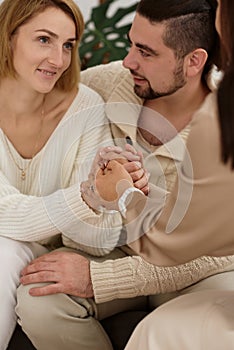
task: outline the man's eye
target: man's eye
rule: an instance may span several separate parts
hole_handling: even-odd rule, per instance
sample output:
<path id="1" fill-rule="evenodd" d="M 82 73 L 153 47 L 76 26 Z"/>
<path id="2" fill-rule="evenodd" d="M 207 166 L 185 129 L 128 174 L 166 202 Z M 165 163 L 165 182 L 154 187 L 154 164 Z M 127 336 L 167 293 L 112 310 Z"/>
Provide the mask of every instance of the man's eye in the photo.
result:
<path id="1" fill-rule="evenodd" d="M 149 57 L 150 56 L 149 53 L 146 52 L 140 49 L 139 51 L 142 57 Z"/>

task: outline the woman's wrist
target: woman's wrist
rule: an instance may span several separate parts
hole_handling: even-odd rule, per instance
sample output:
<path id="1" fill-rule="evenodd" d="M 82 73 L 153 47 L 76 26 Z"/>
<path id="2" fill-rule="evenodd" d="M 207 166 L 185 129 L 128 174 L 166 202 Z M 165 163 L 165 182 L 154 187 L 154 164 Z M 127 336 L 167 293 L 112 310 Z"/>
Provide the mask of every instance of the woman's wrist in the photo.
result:
<path id="1" fill-rule="evenodd" d="M 121 196 L 118 201 L 118 205 L 120 213 L 125 219 L 126 217 L 127 206 L 131 200 L 134 193 L 135 192 L 139 192 L 143 194 L 144 193 L 140 190 L 134 187 L 128 187 Z"/>

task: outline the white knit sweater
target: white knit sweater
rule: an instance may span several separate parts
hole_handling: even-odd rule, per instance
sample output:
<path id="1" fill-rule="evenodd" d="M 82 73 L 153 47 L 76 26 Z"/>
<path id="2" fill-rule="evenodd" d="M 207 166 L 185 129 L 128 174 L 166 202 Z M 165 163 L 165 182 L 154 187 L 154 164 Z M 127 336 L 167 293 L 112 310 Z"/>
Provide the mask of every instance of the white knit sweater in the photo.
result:
<path id="1" fill-rule="evenodd" d="M 112 143 L 108 123 L 104 115 L 103 101 L 98 94 L 81 84 L 77 96 L 43 149 L 31 161 L 21 157 L 0 129 L 0 232 L 2 236 L 22 241 L 38 241 L 48 244 L 53 236 L 62 233 L 64 244 L 70 247 L 80 248 L 94 255 L 103 255 L 112 250 L 118 240 L 122 222 L 120 214 L 95 214 L 82 200 L 80 192 L 80 182 L 87 179 L 92 160 L 99 146 Z M 21 180 L 21 174 L 15 163 L 26 171 L 26 180 Z"/>

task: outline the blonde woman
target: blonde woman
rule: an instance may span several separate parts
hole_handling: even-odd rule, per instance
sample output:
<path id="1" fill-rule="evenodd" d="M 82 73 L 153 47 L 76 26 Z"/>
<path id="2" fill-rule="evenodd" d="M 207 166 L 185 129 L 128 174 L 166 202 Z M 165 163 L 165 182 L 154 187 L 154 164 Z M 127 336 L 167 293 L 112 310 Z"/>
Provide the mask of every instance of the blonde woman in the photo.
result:
<path id="1" fill-rule="evenodd" d="M 107 215 L 93 212 L 83 201 L 80 194 L 80 182 L 88 177 L 90 161 L 98 148 L 103 142 L 110 142 L 111 137 L 103 110 L 103 103 L 99 95 L 79 83 L 79 68 L 78 46 L 84 27 L 83 18 L 77 5 L 71 0 L 4 0 L 0 7 L 0 35 L 1 39 L 0 60 L 0 233 L 0 298 L 4 301 L 1 306 L 0 323 L 0 349 L 5 350 L 16 323 L 15 308 L 15 294 L 21 269 L 34 258 L 59 245 L 61 235 L 64 244 L 76 248 L 83 249 L 94 255 L 102 255 L 111 251 L 118 240 L 122 221 L 119 214 Z"/>

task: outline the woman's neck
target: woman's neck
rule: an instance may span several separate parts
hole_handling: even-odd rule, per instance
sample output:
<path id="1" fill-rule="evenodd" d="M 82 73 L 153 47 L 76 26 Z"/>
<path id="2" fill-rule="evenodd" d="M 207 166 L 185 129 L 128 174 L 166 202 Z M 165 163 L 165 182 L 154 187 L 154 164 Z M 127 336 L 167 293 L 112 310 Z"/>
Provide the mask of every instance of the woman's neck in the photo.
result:
<path id="1" fill-rule="evenodd" d="M 45 94 L 39 93 L 30 89 L 26 89 L 20 86 L 20 85 L 16 80 L 12 79 L 4 79 L 0 86 L 0 101 L 1 111 L 0 113 L 4 118 L 3 113 L 8 119 L 11 118 L 14 120 L 21 118 L 26 119 L 31 116 L 36 115 L 42 110 L 45 103 Z"/>
<path id="2" fill-rule="evenodd" d="M 13 82 L 8 80 L 0 85 L 0 126 L 4 133 L 14 146 L 20 155 L 25 158 L 30 158 L 36 154 L 42 149 L 65 114 L 76 95 L 78 89 L 74 88 L 74 91 L 68 92 L 60 91 L 54 88 L 53 90 L 45 95 L 40 93 L 20 89 L 19 85 L 12 83 Z"/>

